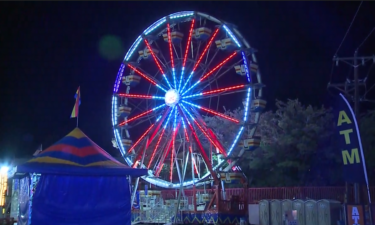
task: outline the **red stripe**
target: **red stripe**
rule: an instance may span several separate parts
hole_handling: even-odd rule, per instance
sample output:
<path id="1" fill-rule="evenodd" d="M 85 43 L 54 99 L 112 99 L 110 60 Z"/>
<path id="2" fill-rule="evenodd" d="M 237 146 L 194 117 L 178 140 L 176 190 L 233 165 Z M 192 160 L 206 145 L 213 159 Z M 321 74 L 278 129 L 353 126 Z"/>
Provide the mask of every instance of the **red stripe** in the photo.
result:
<path id="1" fill-rule="evenodd" d="M 103 154 L 102 151 L 93 146 L 89 146 L 81 148 L 79 148 L 72 146 L 64 144 L 58 144 L 50 147 L 43 151 L 43 153 L 50 152 L 54 152 L 54 151 L 58 152 L 62 152 L 70 154 L 81 157 L 85 157 L 87 156 L 94 155 Z"/>

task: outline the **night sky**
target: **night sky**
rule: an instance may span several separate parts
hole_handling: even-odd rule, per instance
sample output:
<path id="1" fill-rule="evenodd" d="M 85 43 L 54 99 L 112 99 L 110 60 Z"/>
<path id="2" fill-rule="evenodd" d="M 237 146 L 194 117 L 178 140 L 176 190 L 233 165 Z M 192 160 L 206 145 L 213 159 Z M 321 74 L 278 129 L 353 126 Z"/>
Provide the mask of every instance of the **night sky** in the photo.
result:
<path id="1" fill-rule="evenodd" d="M 330 79 L 332 59 L 355 13 L 360 2 L 234 2 L 230 1 L 216 2 L 138 2 L 0 2 L 0 64 L 1 84 L 0 150 L 2 156 L 17 157 L 31 155 L 41 143 L 45 148 L 65 135 L 76 126 L 76 120 L 69 117 L 74 104 L 74 95 L 78 86 L 81 86 L 82 103 L 80 107 L 79 127 L 98 144 L 112 154 L 118 154 L 112 146 L 111 101 L 113 86 L 118 69 L 127 50 L 142 31 L 155 21 L 168 14 L 179 11 L 192 10 L 204 12 L 237 25 L 239 30 L 254 48 L 258 49 L 257 55 L 263 81 L 267 86 L 264 90 L 269 109 L 273 109 L 274 99 L 298 98 L 305 104 L 321 105 L 327 103 L 327 84 Z M 375 24 L 374 11 L 375 2 L 364 2 L 352 27 L 338 54 L 340 56 L 353 56 L 354 50 L 364 39 Z M 118 37 L 120 41 L 111 60 L 102 56 L 99 42 L 108 35 Z M 372 55 L 374 51 L 374 33 L 360 49 L 359 55 Z M 351 72 L 350 67 L 340 65 L 333 73 L 335 80 L 343 79 Z"/>

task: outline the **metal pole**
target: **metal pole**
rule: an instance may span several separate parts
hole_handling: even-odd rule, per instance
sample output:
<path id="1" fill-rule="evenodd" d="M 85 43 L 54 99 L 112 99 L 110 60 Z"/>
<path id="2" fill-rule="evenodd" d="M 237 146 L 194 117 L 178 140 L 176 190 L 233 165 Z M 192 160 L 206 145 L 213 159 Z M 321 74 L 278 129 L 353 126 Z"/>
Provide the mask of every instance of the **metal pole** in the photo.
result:
<path id="1" fill-rule="evenodd" d="M 131 207 L 133 206 L 136 192 L 138 187 L 140 177 L 137 177 L 136 182 L 134 188 L 134 190 L 132 194 L 131 203 Z M 142 166 L 142 165 L 144 162 L 145 155 L 147 144 L 149 137 L 147 136 L 143 153 L 142 158 L 140 165 L 141 168 Z"/>
<path id="2" fill-rule="evenodd" d="M 354 80 L 355 84 L 354 96 L 354 111 L 358 124 L 359 112 L 359 102 L 358 83 L 358 74 L 357 55 L 357 49 L 354 53 L 353 63 L 354 65 Z M 354 186 L 354 198 L 355 204 L 359 204 L 360 200 L 359 185 L 359 183 L 355 183 Z"/>
<path id="3" fill-rule="evenodd" d="M 183 191 L 183 184 L 186 172 L 186 171 L 188 160 L 187 160 L 189 156 L 189 151 L 187 151 L 187 155 L 185 159 L 185 149 L 184 147 L 183 154 L 183 164 L 184 166 L 183 170 L 182 179 L 180 182 L 180 188 L 178 196 L 176 211 L 174 219 L 174 223 L 176 223 L 176 219 L 177 219 L 178 212 L 180 205 L 181 194 Z M 182 218 L 181 218 L 182 220 L 184 219 Z M 178 164 L 177 165 L 178 167 Z"/>

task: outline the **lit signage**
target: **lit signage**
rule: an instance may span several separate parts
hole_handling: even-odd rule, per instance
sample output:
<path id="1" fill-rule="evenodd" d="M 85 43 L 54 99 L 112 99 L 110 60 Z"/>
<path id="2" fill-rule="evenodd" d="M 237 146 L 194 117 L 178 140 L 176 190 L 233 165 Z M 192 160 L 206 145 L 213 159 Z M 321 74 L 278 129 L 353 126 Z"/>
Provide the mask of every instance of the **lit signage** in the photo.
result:
<path id="1" fill-rule="evenodd" d="M 7 188 L 8 184 L 7 186 L 8 175 L 7 177 L 7 171 L 5 171 L 2 169 L 0 173 L 0 206 L 4 206 L 5 204 L 5 199 Z"/>

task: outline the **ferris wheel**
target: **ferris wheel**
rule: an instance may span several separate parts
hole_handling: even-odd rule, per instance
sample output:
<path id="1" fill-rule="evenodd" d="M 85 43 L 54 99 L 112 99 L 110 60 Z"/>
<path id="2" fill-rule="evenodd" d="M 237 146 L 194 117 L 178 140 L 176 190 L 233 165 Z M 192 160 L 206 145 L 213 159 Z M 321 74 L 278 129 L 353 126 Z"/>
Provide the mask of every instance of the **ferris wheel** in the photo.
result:
<path id="1" fill-rule="evenodd" d="M 199 185 L 220 177 L 219 171 L 239 170 L 235 162 L 248 150 L 252 150 L 259 146 L 260 138 L 254 135 L 259 116 L 266 103 L 262 98 L 263 85 L 253 49 L 233 25 L 201 12 L 185 11 L 171 14 L 158 20 L 146 29 L 135 41 L 126 54 L 123 62 L 119 69 L 114 86 L 112 102 L 112 121 L 114 132 L 113 146 L 118 148 L 128 165 L 134 168 L 148 168 L 148 175 L 141 178 L 155 185 L 166 188 L 175 188 L 183 186 Z M 223 135 L 221 131 L 207 124 L 207 115 L 216 118 L 224 124 L 228 123 L 233 131 L 228 135 Z M 233 117 L 224 111 L 229 104 L 242 108 L 240 118 Z"/>

